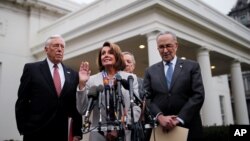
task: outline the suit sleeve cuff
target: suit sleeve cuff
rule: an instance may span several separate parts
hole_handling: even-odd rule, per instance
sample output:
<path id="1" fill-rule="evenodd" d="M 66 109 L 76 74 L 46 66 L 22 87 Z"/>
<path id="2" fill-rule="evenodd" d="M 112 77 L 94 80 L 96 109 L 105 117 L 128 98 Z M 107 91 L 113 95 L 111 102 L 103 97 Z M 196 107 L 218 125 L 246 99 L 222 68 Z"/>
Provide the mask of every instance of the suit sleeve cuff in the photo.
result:
<path id="1" fill-rule="evenodd" d="M 183 126 L 184 124 L 184 122 L 181 118 L 177 117 L 177 119 Z"/>
<path id="2" fill-rule="evenodd" d="M 156 121 L 158 121 L 158 116 L 163 114 L 164 113 L 160 112 L 155 116 Z"/>
<path id="3" fill-rule="evenodd" d="M 81 92 L 85 90 L 86 86 L 82 89 L 80 91 L 79 86 L 78 84 L 77 88 L 77 92 Z"/>

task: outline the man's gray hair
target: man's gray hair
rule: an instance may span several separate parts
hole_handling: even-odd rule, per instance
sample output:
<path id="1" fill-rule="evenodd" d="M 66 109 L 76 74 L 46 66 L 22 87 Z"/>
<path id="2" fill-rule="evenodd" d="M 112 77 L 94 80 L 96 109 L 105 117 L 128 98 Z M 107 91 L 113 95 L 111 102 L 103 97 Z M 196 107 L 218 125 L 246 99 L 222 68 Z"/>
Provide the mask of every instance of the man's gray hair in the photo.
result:
<path id="1" fill-rule="evenodd" d="M 64 43 L 64 47 L 65 46 L 65 42 L 62 36 L 58 34 L 54 35 L 51 35 L 45 42 L 45 47 L 48 47 L 50 44 L 52 39 L 56 38 L 60 38 L 63 39 Z"/>
<path id="2" fill-rule="evenodd" d="M 134 55 L 130 52 L 126 51 L 122 52 L 123 55 L 130 55 L 132 59 L 133 64 L 135 65 L 136 63 Z"/>
<path id="3" fill-rule="evenodd" d="M 161 32 L 157 35 L 156 40 L 158 40 L 159 36 L 169 34 L 173 36 L 171 37 L 175 38 L 173 39 L 177 41 L 177 37 L 176 34 L 170 31 L 164 31 L 162 32 Z"/>

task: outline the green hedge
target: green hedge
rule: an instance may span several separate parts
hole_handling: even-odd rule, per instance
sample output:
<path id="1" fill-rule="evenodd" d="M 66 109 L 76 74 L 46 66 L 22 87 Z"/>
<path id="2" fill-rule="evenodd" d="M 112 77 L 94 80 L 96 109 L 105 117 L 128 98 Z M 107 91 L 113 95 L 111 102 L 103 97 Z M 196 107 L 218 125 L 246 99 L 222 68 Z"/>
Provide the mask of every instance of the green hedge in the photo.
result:
<path id="1" fill-rule="evenodd" d="M 203 134 L 204 136 L 204 140 L 202 141 L 229 141 L 229 126 L 205 126 L 207 127 L 203 127 L 204 134 Z"/>

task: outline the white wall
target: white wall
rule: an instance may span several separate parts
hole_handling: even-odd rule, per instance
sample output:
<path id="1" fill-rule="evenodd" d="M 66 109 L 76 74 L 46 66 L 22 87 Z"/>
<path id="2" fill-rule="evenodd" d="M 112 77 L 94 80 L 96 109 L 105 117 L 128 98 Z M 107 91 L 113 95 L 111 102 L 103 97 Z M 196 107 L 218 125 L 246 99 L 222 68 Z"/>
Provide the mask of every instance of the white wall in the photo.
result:
<path id="1" fill-rule="evenodd" d="M 28 17 L 26 12 L 22 10 L 16 10 L 12 8 L 9 9 L 0 7 L 0 17 L 2 20 L 2 29 L 4 29 L 4 33 L 0 37 L 0 61 L 2 62 L 1 67 L 1 79 L 0 83 L 1 87 L 0 98 L 0 118 L 1 116 L 0 125 L 0 140 L 17 139 L 21 139 L 17 131 L 15 119 L 15 102 L 17 98 L 17 91 L 19 84 L 19 80 L 22 72 L 22 68 L 24 63 L 30 61 L 29 49 L 27 44 L 28 22 Z"/>
<path id="2" fill-rule="evenodd" d="M 19 134 L 16 126 L 15 113 L 15 103 L 17 99 L 17 93 L 20 82 L 20 78 L 22 74 L 24 64 L 28 62 L 32 62 L 36 60 L 31 54 L 30 50 L 29 41 L 29 37 L 39 29 L 50 23 L 54 21 L 58 18 L 58 15 L 51 13 L 52 14 L 47 16 L 42 13 L 47 11 L 41 10 L 30 18 L 31 15 L 26 8 L 12 4 L 8 4 L 0 2 L 0 118 L 0 141 L 13 139 L 16 140 L 22 140 L 22 138 Z M 48 12 L 45 14 L 49 14 Z"/>

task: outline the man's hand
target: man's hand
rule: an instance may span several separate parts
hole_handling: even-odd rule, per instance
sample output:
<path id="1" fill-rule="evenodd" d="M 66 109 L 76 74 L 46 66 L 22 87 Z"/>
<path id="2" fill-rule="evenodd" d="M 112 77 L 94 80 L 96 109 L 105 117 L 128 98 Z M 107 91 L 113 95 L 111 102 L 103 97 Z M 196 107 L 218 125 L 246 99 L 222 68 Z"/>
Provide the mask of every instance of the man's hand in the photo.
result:
<path id="1" fill-rule="evenodd" d="M 171 130 L 175 127 L 176 127 L 176 125 L 180 122 L 177 120 L 177 116 L 173 115 L 168 116 L 160 115 L 159 115 L 157 119 L 160 125 L 161 126 L 163 127 L 163 131 L 166 132 L 170 131 Z"/>
<path id="2" fill-rule="evenodd" d="M 74 136 L 73 139 L 73 141 L 80 141 L 81 139 L 82 138 L 78 136 Z"/>
<path id="3" fill-rule="evenodd" d="M 107 141 L 115 141 L 118 136 L 118 135 L 117 131 L 113 130 L 113 131 L 108 132 L 106 136 Z"/>

